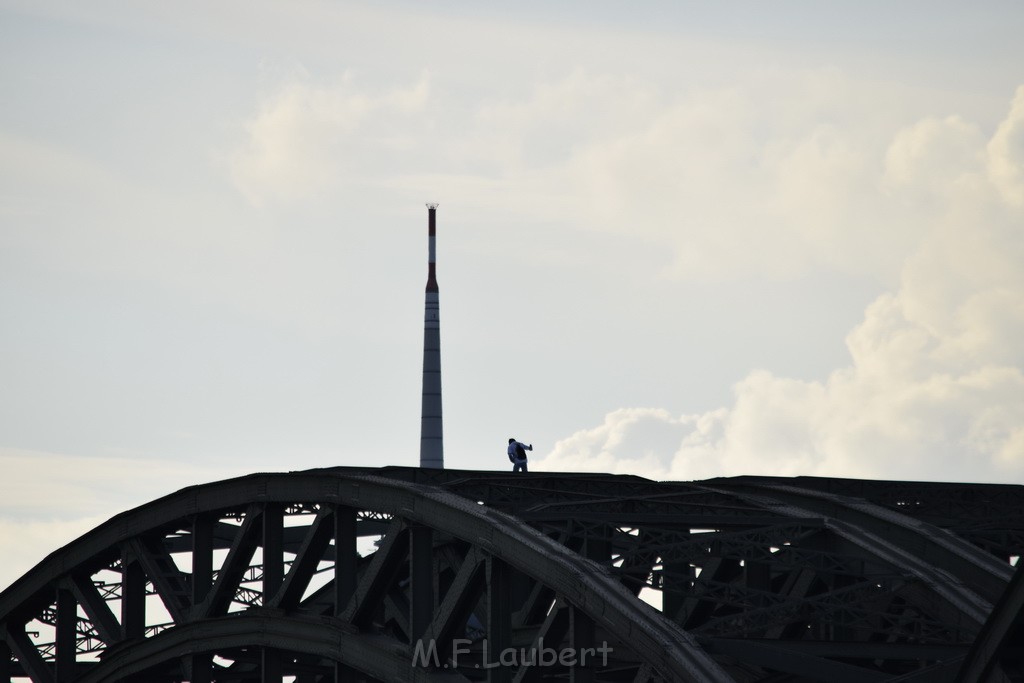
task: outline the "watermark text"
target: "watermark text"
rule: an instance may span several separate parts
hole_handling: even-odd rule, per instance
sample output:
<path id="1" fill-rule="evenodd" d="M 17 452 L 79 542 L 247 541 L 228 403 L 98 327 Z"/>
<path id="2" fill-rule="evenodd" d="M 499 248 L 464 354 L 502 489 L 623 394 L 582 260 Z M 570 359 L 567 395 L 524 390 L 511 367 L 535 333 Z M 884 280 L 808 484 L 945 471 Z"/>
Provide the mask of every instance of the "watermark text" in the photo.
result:
<path id="1" fill-rule="evenodd" d="M 545 645 L 542 637 L 534 646 L 520 648 L 510 647 L 492 651 L 487 640 L 453 639 L 450 652 L 447 656 L 438 650 L 438 642 L 432 639 L 415 641 L 412 658 L 412 667 L 440 669 L 456 668 L 468 666 L 484 669 L 507 667 L 537 666 L 542 667 L 556 666 L 567 667 L 607 666 L 608 656 L 614 651 L 604 640 L 599 647 L 575 648 L 571 647 L 555 648 Z"/>

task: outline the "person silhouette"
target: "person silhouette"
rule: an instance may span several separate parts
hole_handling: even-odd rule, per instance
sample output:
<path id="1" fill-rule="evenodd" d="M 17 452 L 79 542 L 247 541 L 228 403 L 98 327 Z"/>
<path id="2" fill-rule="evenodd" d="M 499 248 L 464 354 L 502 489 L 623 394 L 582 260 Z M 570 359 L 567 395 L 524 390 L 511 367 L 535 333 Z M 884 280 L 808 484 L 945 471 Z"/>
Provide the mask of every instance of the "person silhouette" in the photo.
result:
<path id="1" fill-rule="evenodd" d="M 527 465 L 528 459 L 526 453 L 527 449 L 532 451 L 532 444 L 529 445 L 519 442 L 514 438 L 509 438 L 507 452 L 509 459 L 513 464 L 513 473 L 521 471 L 525 473 L 529 471 Z"/>

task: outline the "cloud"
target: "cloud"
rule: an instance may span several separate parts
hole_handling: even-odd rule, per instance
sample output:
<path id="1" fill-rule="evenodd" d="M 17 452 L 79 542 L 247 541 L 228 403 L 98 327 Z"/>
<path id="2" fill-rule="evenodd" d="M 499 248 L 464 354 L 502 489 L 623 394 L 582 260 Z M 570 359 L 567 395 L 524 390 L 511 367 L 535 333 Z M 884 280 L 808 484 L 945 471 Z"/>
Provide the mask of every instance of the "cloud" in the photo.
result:
<path id="1" fill-rule="evenodd" d="M 659 275 L 673 279 L 719 281 L 749 276 L 793 278 L 818 268 L 893 279 L 924 234 L 924 228 L 904 211 L 907 179 L 935 161 L 920 157 L 921 151 L 958 160 L 964 149 L 976 150 L 980 133 L 966 124 L 939 120 L 932 127 L 906 133 L 906 143 L 891 150 L 888 176 L 883 175 L 893 126 L 903 123 L 898 106 L 886 118 L 873 103 L 890 95 L 876 84 L 865 84 L 833 69 L 786 71 L 764 67 L 744 76 L 731 75 L 718 84 L 646 80 L 635 75 L 576 69 L 560 78 L 549 78 L 506 95 L 482 92 L 473 117 L 458 129 L 441 128 L 438 133 L 448 140 L 431 181 L 450 194 L 516 198 L 508 207 L 522 225 L 556 222 L 583 230 L 661 246 L 670 264 Z M 960 134 L 948 150 L 931 151 L 950 128 Z M 901 195 L 895 197 L 890 185 L 901 183 Z M 405 180 L 412 185 L 423 180 L 414 174 Z"/>
<path id="2" fill-rule="evenodd" d="M 786 69 L 763 66 L 742 74 L 726 73 L 713 85 L 682 73 L 673 79 L 577 66 L 564 73 L 467 89 L 450 70 L 421 75 L 418 80 L 370 82 L 350 71 L 334 81 L 297 69 L 288 74 L 242 125 L 245 140 L 227 155 L 227 168 L 236 187 L 257 207 L 305 204 L 318 197 L 363 199 L 372 191 L 392 202 L 399 196 L 457 197 L 479 225 L 558 225 L 558 231 L 579 231 L 596 244 L 606 238 L 655 245 L 666 255 L 658 276 L 664 279 L 712 282 L 752 276 L 789 279 L 824 270 L 893 282 L 928 231 L 929 199 L 953 186 L 984 183 L 990 193 L 982 131 L 959 116 L 927 118 L 893 136 L 892 130 L 905 125 L 908 95 L 831 68 Z M 1012 130 L 993 137 L 1007 148 Z M 1004 160 L 1010 152 L 987 155 Z"/>
<path id="3" fill-rule="evenodd" d="M 976 128 L 958 118 L 928 119 L 897 133 L 888 149 L 879 181 L 899 201 L 917 201 L 924 193 L 939 203 L 914 253 L 904 262 L 898 290 L 878 296 L 846 339 L 851 362 L 822 381 L 793 380 L 759 369 L 735 384 L 733 405 L 701 414 L 677 417 L 658 409 L 627 409 L 611 412 L 600 427 L 580 431 L 558 442 L 551 453 L 536 462 L 536 468 L 628 472 L 659 478 L 690 479 L 739 474 L 810 475 L 878 478 L 1020 481 L 1024 474 L 1024 289 L 1024 207 L 1006 187 L 1011 174 L 990 172 L 1005 161 L 1009 131 L 1018 125 L 1023 99 L 1019 91 L 1008 116 L 987 143 Z"/>
<path id="4" fill-rule="evenodd" d="M 416 81 L 369 85 L 350 71 L 334 82 L 309 75 L 301 67 L 286 76 L 242 125 L 245 140 L 225 158 L 232 181 L 255 207 L 301 202 L 369 189 L 420 196 L 425 188 L 479 208 L 484 225 L 503 219 L 522 226 L 555 223 L 593 236 L 612 235 L 663 246 L 670 264 L 662 276 L 717 281 L 747 274 L 791 278 L 818 267 L 892 277 L 922 235 L 918 222 L 902 220 L 889 187 L 878 179 L 896 110 L 884 121 L 873 103 L 889 94 L 875 84 L 861 83 L 833 69 L 790 71 L 765 68 L 712 85 L 576 67 L 568 72 L 527 83 L 485 84 L 468 96 L 451 73 L 424 74 Z M 907 174 L 932 161 L 918 156 L 954 124 L 940 121 L 937 130 L 892 151 L 889 184 L 902 183 Z"/>
<path id="5" fill-rule="evenodd" d="M 624 408 L 608 414 L 601 426 L 579 432 L 557 444 L 552 454 L 536 459 L 537 463 L 548 469 L 621 473 L 637 472 L 666 471 L 671 467 L 671 455 L 679 444 L 680 436 L 698 428 L 691 417 L 676 418 L 663 409 L 645 408 Z"/>
<path id="6" fill-rule="evenodd" d="M 989 159 L 989 169 L 993 182 L 1002 194 L 1006 201 L 1016 206 L 1024 206 L 1024 85 L 1017 90 L 1010 114 L 1001 124 L 987 147 Z"/>
<path id="7" fill-rule="evenodd" d="M 242 146 L 229 155 L 230 172 L 236 186 L 254 205 L 261 206 L 269 202 L 307 199 L 370 170 L 383 152 L 399 150 L 411 143 L 398 132 L 413 127 L 412 114 L 422 111 L 430 97 L 430 79 L 425 71 L 413 85 L 393 88 L 380 93 L 370 93 L 358 88 L 354 76 L 347 71 L 339 82 L 331 84 L 317 83 L 302 73 L 280 87 L 263 102 L 255 116 L 245 123 L 246 139 Z"/>
<path id="8" fill-rule="evenodd" d="M 978 175 L 983 169 L 981 165 L 984 157 L 984 141 L 980 129 L 957 116 L 950 116 L 943 119 L 931 118 L 919 122 L 899 132 L 886 153 L 884 181 L 898 191 L 916 186 L 937 193 L 942 193 L 964 179 Z"/>

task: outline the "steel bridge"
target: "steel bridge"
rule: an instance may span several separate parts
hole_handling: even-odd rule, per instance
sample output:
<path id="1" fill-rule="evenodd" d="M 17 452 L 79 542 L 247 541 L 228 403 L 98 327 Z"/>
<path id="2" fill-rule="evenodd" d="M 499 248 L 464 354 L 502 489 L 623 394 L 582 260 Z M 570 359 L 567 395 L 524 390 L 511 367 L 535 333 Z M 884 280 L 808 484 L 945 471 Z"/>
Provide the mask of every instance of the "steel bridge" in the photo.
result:
<path id="1" fill-rule="evenodd" d="M 726 682 L 1023 681 L 1024 673 L 1024 502 L 1024 486 L 796 478 L 743 477 L 691 482 L 655 482 L 632 476 L 533 473 L 528 475 L 458 470 L 332 468 L 299 472 L 259 474 L 187 488 L 117 516 L 52 554 L 0 594 L 0 679 L 39 683 L 164 682 L 502 681 Z"/>

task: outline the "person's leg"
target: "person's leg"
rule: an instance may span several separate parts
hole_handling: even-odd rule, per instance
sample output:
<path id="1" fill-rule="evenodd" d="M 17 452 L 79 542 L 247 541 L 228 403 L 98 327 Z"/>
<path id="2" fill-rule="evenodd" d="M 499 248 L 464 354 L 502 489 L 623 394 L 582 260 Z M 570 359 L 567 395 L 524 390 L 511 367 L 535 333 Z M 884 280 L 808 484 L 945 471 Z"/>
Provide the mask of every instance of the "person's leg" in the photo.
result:
<path id="1" fill-rule="evenodd" d="M 522 470 L 524 473 L 528 473 L 528 468 L 527 464 L 528 464 L 526 460 L 525 459 L 522 463 Z"/>
<path id="2" fill-rule="evenodd" d="M 513 464 L 513 467 L 512 472 L 515 473 L 519 472 L 521 467 L 521 463 L 517 462 Z"/>

